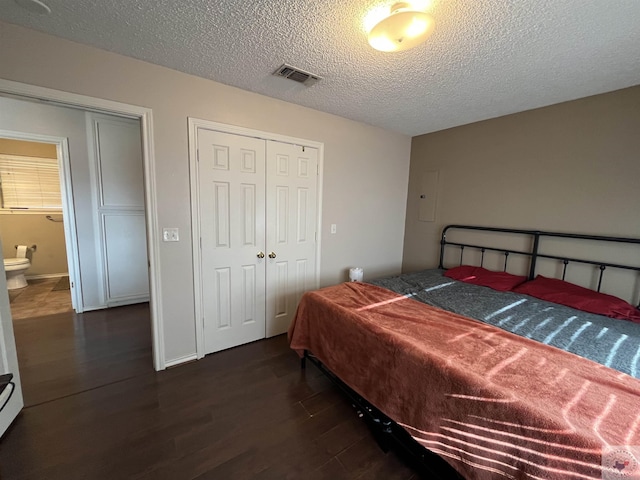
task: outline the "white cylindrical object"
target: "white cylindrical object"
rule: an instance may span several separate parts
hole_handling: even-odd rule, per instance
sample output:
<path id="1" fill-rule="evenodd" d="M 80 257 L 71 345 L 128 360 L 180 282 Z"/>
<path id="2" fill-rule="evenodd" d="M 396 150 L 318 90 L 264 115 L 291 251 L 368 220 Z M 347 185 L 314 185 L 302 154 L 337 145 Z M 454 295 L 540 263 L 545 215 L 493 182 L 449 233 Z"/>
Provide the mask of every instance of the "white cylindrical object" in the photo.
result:
<path id="1" fill-rule="evenodd" d="M 16 258 L 26 258 L 27 251 L 28 247 L 25 245 L 18 245 L 17 248 Z"/>
<path id="2" fill-rule="evenodd" d="M 349 275 L 350 281 L 355 281 L 359 282 L 363 280 L 363 269 L 359 267 L 354 267 L 349 270 Z"/>

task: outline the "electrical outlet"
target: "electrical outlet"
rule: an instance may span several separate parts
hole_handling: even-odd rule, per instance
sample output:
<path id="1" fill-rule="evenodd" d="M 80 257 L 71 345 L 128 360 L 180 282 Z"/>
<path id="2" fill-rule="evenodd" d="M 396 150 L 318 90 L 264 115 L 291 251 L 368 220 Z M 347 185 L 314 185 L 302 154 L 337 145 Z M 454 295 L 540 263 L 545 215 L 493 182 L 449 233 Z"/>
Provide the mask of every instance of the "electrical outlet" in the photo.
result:
<path id="1" fill-rule="evenodd" d="M 178 242 L 179 240 L 179 229 L 177 228 L 163 228 L 163 241 L 166 242 Z"/>

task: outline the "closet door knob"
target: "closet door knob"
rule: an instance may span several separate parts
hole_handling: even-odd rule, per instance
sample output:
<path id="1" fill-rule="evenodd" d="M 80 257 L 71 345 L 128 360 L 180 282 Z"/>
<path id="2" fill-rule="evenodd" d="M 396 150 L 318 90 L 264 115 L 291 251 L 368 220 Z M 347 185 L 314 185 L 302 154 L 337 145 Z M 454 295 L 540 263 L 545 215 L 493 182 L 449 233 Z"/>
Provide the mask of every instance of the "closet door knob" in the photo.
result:
<path id="1" fill-rule="evenodd" d="M 274 252 L 270 252 L 268 256 L 268 257 L 272 259 L 276 258 L 276 253 Z"/>
<path id="2" fill-rule="evenodd" d="M 261 259 L 265 257 L 265 256 L 264 252 L 260 251 L 259 253 L 258 251 L 257 258 L 260 258 Z"/>

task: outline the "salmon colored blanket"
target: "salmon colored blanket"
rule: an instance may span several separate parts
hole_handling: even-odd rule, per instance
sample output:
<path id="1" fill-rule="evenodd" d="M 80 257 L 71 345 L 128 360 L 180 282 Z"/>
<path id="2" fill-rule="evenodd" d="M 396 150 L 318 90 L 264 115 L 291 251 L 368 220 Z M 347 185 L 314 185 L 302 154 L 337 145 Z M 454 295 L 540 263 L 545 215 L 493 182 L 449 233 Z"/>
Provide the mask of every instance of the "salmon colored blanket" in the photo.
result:
<path id="1" fill-rule="evenodd" d="M 302 298 L 295 318 L 289 330 L 290 346 L 299 352 L 309 350 L 345 383 L 408 431 L 423 446 L 439 454 L 467 479 L 579 479 L 640 478 L 634 453 L 640 445 L 640 381 L 570 353 L 515 335 L 492 326 L 426 305 L 374 285 L 352 282 L 307 293 Z"/>

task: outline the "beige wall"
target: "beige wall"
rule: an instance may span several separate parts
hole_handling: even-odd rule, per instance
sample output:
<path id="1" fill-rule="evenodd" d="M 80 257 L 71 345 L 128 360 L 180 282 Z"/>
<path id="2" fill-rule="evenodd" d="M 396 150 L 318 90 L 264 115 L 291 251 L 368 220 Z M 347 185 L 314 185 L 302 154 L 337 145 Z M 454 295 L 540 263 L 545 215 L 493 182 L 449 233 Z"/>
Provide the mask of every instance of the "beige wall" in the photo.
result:
<path id="1" fill-rule="evenodd" d="M 46 214 L 27 214 L 13 213 L 0 215 L 0 237 L 2 241 L 4 258 L 16 256 L 15 245 L 22 244 L 29 246 L 36 244 L 37 249 L 29 255 L 31 260 L 31 266 L 26 273 L 27 277 L 33 276 L 63 274 L 68 273 L 63 223 L 46 220 Z M 54 219 L 62 219 L 61 213 L 50 213 Z"/>
<path id="2" fill-rule="evenodd" d="M 439 235 L 444 225 L 453 223 L 528 228 L 584 233 L 640 237 L 640 86 L 454 128 L 413 138 L 404 248 L 403 270 L 410 271 L 437 265 Z M 421 175 L 428 170 L 439 170 L 439 180 L 436 222 L 418 222 L 418 209 Z"/>
<path id="3" fill-rule="evenodd" d="M 56 146 L 52 144 L 25 141 L 2 138 L 0 138 L 0 154 L 6 154 L 31 157 L 50 158 L 57 158 Z"/>
<path id="4" fill-rule="evenodd" d="M 231 87 L 125 57 L 59 39 L 17 26 L 0 23 L 0 78 L 152 108 L 153 112 L 159 227 L 170 226 L 180 228 L 180 243 L 162 243 L 159 251 L 162 286 L 161 306 L 165 323 L 164 331 L 166 360 L 177 359 L 195 353 L 195 337 L 188 158 L 187 120 L 189 116 L 323 142 L 325 146 L 323 201 L 321 269 L 322 286 L 346 280 L 348 267 L 361 265 L 368 277 L 399 272 L 401 266 L 410 148 L 409 137 Z M 338 224 L 338 234 L 330 235 L 328 226 L 333 223 Z"/>

